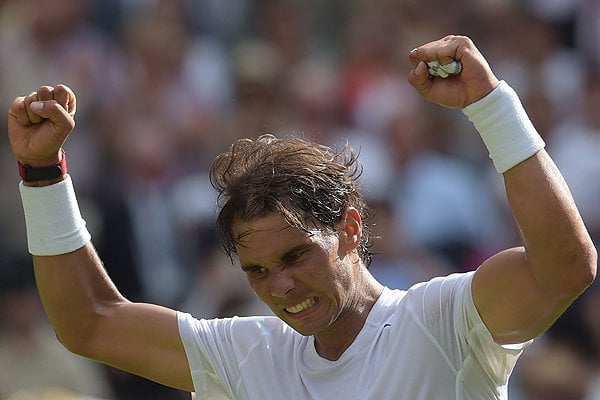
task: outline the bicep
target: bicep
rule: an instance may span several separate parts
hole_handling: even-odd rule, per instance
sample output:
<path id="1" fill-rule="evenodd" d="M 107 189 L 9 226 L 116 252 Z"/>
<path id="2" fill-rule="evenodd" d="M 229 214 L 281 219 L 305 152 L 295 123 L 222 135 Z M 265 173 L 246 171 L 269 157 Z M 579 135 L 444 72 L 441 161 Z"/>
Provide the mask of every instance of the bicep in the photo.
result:
<path id="1" fill-rule="evenodd" d="M 123 302 L 103 310 L 83 355 L 101 362 L 171 387 L 190 392 L 194 390 L 186 354 L 179 332 L 176 312 L 170 309 L 155 305 L 140 303 Z"/>
<path id="2" fill-rule="evenodd" d="M 541 334 L 552 325 L 571 303 L 575 300 L 576 296 L 556 293 L 545 287 L 537 280 L 528 264 L 525 248 L 517 247 L 500 252 L 487 260 L 478 268 L 473 279 L 472 288 L 473 301 L 483 321 L 497 343 L 502 344 L 522 343 Z"/>

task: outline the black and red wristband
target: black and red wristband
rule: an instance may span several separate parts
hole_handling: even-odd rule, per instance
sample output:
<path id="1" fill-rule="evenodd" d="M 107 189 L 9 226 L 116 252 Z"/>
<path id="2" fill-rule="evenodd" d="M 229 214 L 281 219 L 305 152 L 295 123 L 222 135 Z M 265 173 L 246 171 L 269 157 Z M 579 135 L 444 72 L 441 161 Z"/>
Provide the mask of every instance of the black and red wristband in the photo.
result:
<path id="1" fill-rule="evenodd" d="M 37 167 L 32 166 L 18 162 L 19 173 L 24 182 L 30 182 L 47 181 L 59 178 L 64 176 L 68 173 L 65 151 L 61 150 L 62 154 L 62 158 L 60 162 L 52 165 Z"/>

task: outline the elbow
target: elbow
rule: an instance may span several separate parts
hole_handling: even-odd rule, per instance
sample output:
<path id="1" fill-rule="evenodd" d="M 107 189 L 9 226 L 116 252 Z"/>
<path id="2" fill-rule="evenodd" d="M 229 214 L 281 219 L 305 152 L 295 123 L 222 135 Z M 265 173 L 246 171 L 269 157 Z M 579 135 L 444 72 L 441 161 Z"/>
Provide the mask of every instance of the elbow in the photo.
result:
<path id="1" fill-rule="evenodd" d="M 55 333 L 57 340 L 70 352 L 85 357 L 89 357 L 89 351 L 90 339 L 93 335 L 94 328 L 95 324 L 91 318 L 84 323 L 82 319 L 77 326 L 58 329 L 55 328 Z"/>
<path id="2" fill-rule="evenodd" d="M 596 278 L 598 257 L 596 248 L 590 242 L 589 246 L 587 243 L 574 249 L 563 248 L 559 256 L 555 255 L 541 264 L 537 264 L 537 271 L 546 271 L 540 277 L 539 281 L 542 285 L 553 297 L 573 300 L 578 297 L 593 283 Z"/>
<path id="3" fill-rule="evenodd" d="M 117 309 L 121 303 L 113 302 L 96 308 L 84 315 L 79 315 L 75 322 L 58 329 L 55 325 L 55 331 L 58 341 L 70 352 L 83 357 L 95 359 L 95 348 L 97 347 L 98 339 L 102 337 L 102 333 L 113 318 Z"/>
<path id="4" fill-rule="evenodd" d="M 572 277 L 570 290 L 572 294 L 577 296 L 587 289 L 592 284 L 596 278 L 598 259 L 597 251 L 593 244 L 590 244 L 586 246 L 584 250 L 580 252 L 578 256 L 570 263 L 571 267 Z"/>
<path id="5" fill-rule="evenodd" d="M 77 355 L 83 356 L 84 351 L 82 349 L 82 342 L 75 339 L 74 335 L 63 334 L 55 330 L 55 335 L 57 339 L 62 345 L 66 349 L 70 352 Z"/>
<path id="6" fill-rule="evenodd" d="M 586 287 L 592 284 L 596 278 L 598 262 L 598 255 L 597 250 L 592 243 L 591 247 L 589 258 L 587 265 L 587 285 Z"/>

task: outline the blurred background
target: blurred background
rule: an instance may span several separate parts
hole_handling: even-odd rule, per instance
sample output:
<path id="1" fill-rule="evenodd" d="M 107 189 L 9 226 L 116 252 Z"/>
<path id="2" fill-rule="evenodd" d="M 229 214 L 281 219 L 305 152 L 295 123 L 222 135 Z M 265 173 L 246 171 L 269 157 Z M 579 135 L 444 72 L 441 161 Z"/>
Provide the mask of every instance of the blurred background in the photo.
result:
<path id="1" fill-rule="evenodd" d="M 0 109 L 6 110 L 15 96 L 28 94 L 43 84 L 67 83 L 78 95 L 77 127 L 65 146 L 80 205 L 106 268 L 124 294 L 132 300 L 154 302 L 188 312 L 200 318 L 269 313 L 248 290 L 245 278 L 217 248 L 214 235 L 215 193 L 208 182 L 208 170 L 214 157 L 236 139 L 267 133 L 304 136 L 336 147 L 348 141 L 359 153 L 364 167 L 363 192 L 376 210 L 373 273 L 388 287 L 404 288 L 437 275 L 472 270 L 494 252 L 520 243 L 504 196 L 502 178 L 495 172 L 479 137 L 460 111 L 447 110 L 423 101 L 406 82 L 409 49 L 452 33 L 470 35 L 500 78 L 508 81 L 519 93 L 550 152 L 565 175 L 596 244 L 600 237 L 600 0 L 161 0 L 0 0 Z M 17 185 L 20 178 L 7 139 L 0 142 L 0 399 L 24 400 L 113 399 L 189 399 L 189 395 L 71 355 L 59 345 L 44 315 L 34 285 Z M 511 400 L 600 400 L 600 291 L 596 283 L 552 328 L 527 349 L 512 377 Z M 2 131 L 6 130 L 5 114 L 0 113 Z"/>

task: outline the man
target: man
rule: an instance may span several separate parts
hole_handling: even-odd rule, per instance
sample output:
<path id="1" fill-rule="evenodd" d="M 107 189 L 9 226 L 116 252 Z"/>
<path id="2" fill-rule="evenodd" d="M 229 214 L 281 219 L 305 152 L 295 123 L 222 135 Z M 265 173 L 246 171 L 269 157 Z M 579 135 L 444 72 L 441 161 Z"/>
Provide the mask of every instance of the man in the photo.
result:
<path id="1" fill-rule="evenodd" d="M 462 108 L 478 129 L 498 171 L 504 175 L 508 197 L 525 246 L 503 251 L 484 262 L 475 273 L 457 274 L 416 285 L 407 292 L 387 290 L 368 273 L 368 237 L 363 220 L 369 212 L 355 186 L 355 159 L 297 139 L 277 139 L 270 136 L 235 142 L 230 151 L 218 157 L 210 173 L 223 203 L 217 224 L 222 245 L 229 254 L 236 254 L 253 290 L 278 316 L 203 321 L 156 305 L 132 303 L 121 296 L 104 271 L 80 216 L 69 176 L 65 172 L 61 146 L 74 125 L 75 97 L 66 86 L 44 87 L 26 97 L 16 98 L 9 111 L 9 138 L 25 181 L 21 186 L 28 233 L 29 250 L 33 255 L 39 291 L 58 338 L 69 350 L 170 386 L 194 392 L 199 398 L 345 399 L 505 399 L 507 380 L 518 357 L 528 341 L 545 331 L 595 278 L 597 254 L 563 180 L 510 87 L 499 81 L 472 42 L 467 37 L 449 36 L 410 51 L 409 58 L 413 67 L 408 80 L 425 98 L 447 107 Z M 456 60 L 462 63 L 462 73 L 445 78 L 430 76 L 427 62 L 436 61 L 443 66 Z"/>

